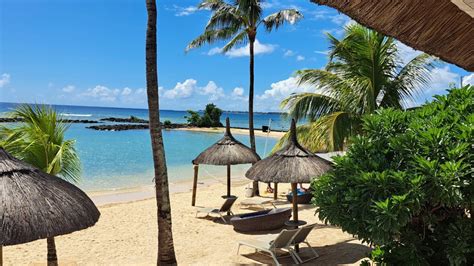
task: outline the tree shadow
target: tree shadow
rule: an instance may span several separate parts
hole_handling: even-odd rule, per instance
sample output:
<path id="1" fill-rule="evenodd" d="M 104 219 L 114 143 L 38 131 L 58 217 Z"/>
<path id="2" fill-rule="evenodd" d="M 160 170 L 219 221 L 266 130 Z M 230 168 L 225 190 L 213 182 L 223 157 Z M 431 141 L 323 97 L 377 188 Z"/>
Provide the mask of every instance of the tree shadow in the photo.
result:
<path id="1" fill-rule="evenodd" d="M 332 245 L 328 245 L 320 247 L 313 247 L 320 257 L 303 263 L 302 265 L 330 265 L 353 264 L 366 257 L 371 250 L 369 247 L 358 243 L 349 243 L 355 239 L 343 241 Z M 251 248 L 241 247 L 241 252 L 245 252 L 247 250 L 252 250 L 252 253 L 242 253 L 241 255 L 256 262 L 256 264 L 274 264 L 273 259 L 265 254 L 256 252 Z M 313 255 L 311 251 L 308 247 L 301 247 L 299 254 L 303 261 L 310 259 Z M 293 265 L 294 261 L 288 256 L 283 258 L 279 258 L 279 263 L 286 265 Z M 247 264 L 238 264 L 241 265 L 255 265 L 252 263 Z"/>

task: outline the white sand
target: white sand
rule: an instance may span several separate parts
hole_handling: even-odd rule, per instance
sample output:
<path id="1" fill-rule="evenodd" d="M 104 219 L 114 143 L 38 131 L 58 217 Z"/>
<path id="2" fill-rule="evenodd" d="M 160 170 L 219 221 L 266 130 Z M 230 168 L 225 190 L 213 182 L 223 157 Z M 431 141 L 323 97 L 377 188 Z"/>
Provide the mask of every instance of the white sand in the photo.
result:
<path id="1" fill-rule="evenodd" d="M 155 199 L 148 199 L 125 203 L 106 204 L 100 207 L 101 217 L 97 224 L 91 228 L 56 238 L 57 250 L 60 264 L 65 265 L 156 265 L 157 247 L 157 232 Z M 255 235 L 242 234 L 234 231 L 231 225 L 221 223 L 218 219 L 206 218 L 195 218 L 195 208 L 191 206 L 191 192 L 173 193 L 171 197 L 172 204 L 173 226 L 175 249 L 179 265 L 226 265 L 272 263 L 271 259 L 263 255 L 254 253 L 254 250 L 246 247 L 241 248 L 241 255 L 237 255 L 237 241 L 254 237 Z M 307 264 L 329 265 L 348 264 L 358 264 L 368 251 L 367 247 L 361 244 L 351 236 L 334 227 L 323 225 L 314 215 L 314 208 L 309 205 L 300 205 L 299 218 L 310 223 L 316 223 L 322 224 L 309 235 L 309 240 L 321 257 Z M 46 240 L 40 240 L 21 245 L 4 247 L 3 252 L 5 265 L 45 265 L 46 259 Z M 222 203 L 221 195 L 225 193 L 225 186 L 219 182 L 206 187 L 200 184 L 197 196 L 197 205 L 209 207 L 217 206 Z M 250 181 L 241 179 L 234 182 L 232 193 L 244 199 L 244 187 Z M 236 214 L 250 211 L 240 208 L 238 199 L 233 209 Z M 280 184 L 279 192 L 287 192 L 289 186 Z M 283 204 L 279 206 L 289 206 L 282 194 L 280 199 Z M 282 262 L 291 263 L 292 259 L 286 258 Z M 263 196 L 272 196 L 267 194 Z"/>

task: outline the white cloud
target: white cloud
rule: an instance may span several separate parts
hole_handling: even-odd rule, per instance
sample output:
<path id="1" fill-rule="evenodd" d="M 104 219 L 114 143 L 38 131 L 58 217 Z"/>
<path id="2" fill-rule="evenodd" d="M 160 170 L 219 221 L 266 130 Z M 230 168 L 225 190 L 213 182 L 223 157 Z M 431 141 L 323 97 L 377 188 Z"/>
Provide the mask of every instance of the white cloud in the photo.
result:
<path id="1" fill-rule="evenodd" d="M 467 76 L 463 77 L 463 84 L 464 86 L 470 84 L 470 85 L 474 85 L 474 73 L 471 74 Z"/>
<path id="2" fill-rule="evenodd" d="M 439 93 L 444 91 L 449 88 L 449 84 L 453 83 L 457 84 L 459 80 L 459 75 L 455 73 L 451 72 L 450 67 L 447 65 L 443 66 L 445 67 L 439 68 L 440 67 L 434 68 L 431 72 L 431 79 L 430 83 L 428 87 L 428 92 L 432 94 L 435 93 Z"/>
<path id="3" fill-rule="evenodd" d="M 131 94 L 132 93 L 132 89 L 131 89 L 127 87 L 123 89 L 121 93 L 122 96 L 127 96 Z"/>
<path id="4" fill-rule="evenodd" d="M 183 82 L 184 83 L 178 82 L 176 85 L 173 89 L 167 90 L 164 91 L 164 97 L 169 99 L 182 98 L 187 98 L 191 96 L 196 88 L 197 88 L 197 81 L 193 79 L 188 79 Z"/>
<path id="5" fill-rule="evenodd" d="M 232 96 L 236 97 L 240 97 L 244 95 L 244 89 L 241 87 L 236 87 L 232 92 Z"/>
<path id="6" fill-rule="evenodd" d="M 71 85 L 68 85 L 63 88 L 62 89 L 63 92 L 70 93 L 74 91 L 75 90 L 75 86 Z"/>
<path id="7" fill-rule="evenodd" d="M 179 16 L 177 17 L 184 16 L 188 16 L 193 14 L 199 10 L 196 6 L 192 6 L 182 7 L 177 5 L 173 5 L 173 9 L 172 10 L 176 11 L 175 16 Z"/>
<path id="8" fill-rule="evenodd" d="M 332 16 L 331 19 L 332 22 L 339 25 L 343 25 L 347 23 L 348 19 L 349 20 L 351 19 L 347 17 L 348 16 L 341 14 L 337 14 L 339 15 Z"/>
<path id="9" fill-rule="evenodd" d="M 0 88 L 1 88 L 9 84 L 10 82 L 10 76 L 11 78 L 10 74 L 6 73 L 3 73 L 0 77 Z"/>
<path id="10" fill-rule="evenodd" d="M 278 101 L 280 101 L 287 97 L 293 93 L 297 93 L 304 92 L 314 91 L 314 87 L 306 84 L 303 84 L 299 86 L 297 81 L 297 77 L 289 77 L 289 78 L 270 84 L 271 89 L 265 90 L 263 94 L 256 97 L 259 99 L 272 99 Z"/>
<path id="11" fill-rule="evenodd" d="M 222 53 L 222 48 L 218 47 L 213 47 L 215 48 L 210 49 L 207 54 L 211 56 L 214 55 Z"/>
<path id="12" fill-rule="evenodd" d="M 267 54 L 271 53 L 275 50 L 276 46 L 277 45 L 269 44 L 263 44 L 261 43 L 257 40 L 255 40 L 254 47 L 254 53 L 255 55 L 262 54 Z M 249 44 L 246 45 L 238 48 L 234 48 L 224 54 L 230 58 L 249 56 Z M 209 50 L 207 54 L 211 56 L 222 52 L 222 48 L 216 47 L 215 47 L 210 50 Z"/>
<path id="13" fill-rule="evenodd" d="M 305 60 L 305 57 L 300 55 L 299 54 L 296 58 L 297 61 L 301 61 Z"/>
<path id="14" fill-rule="evenodd" d="M 207 85 L 206 86 L 199 89 L 199 93 L 203 95 L 207 95 L 211 96 L 209 98 L 210 101 L 215 101 L 220 99 L 224 97 L 224 91 L 222 87 L 218 87 L 216 83 L 213 81 L 209 81 Z"/>
<path id="15" fill-rule="evenodd" d="M 401 42 L 397 41 L 397 48 L 402 61 L 403 66 L 409 62 L 417 56 L 421 54 L 422 54 L 422 52 L 414 49 L 406 45 Z"/>
<path id="16" fill-rule="evenodd" d="M 291 50 L 286 50 L 284 54 L 284 57 L 288 57 L 296 55 L 295 54 L 295 52 Z"/>
<path id="17" fill-rule="evenodd" d="M 81 94 L 84 96 L 91 97 L 99 100 L 105 102 L 115 102 L 117 99 L 118 94 L 119 96 L 120 90 L 118 89 L 109 89 L 108 87 L 100 85 L 98 85 L 93 88 L 91 88 L 87 89 L 85 93 Z"/>

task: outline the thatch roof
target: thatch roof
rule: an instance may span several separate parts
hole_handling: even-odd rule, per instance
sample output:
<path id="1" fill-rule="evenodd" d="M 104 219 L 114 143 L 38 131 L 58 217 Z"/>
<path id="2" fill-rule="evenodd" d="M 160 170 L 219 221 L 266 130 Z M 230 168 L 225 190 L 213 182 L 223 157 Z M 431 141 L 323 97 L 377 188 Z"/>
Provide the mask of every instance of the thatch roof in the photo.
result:
<path id="1" fill-rule="evenodd" d="M 284 183 L 309 183 L 314 178 L 320 176 L 332 168 L 329 162 L 310 152 L 298 143 L 296 135 L 296 123 L 293 119 L 290 130 L 290 137 L 286 145 L 281 149 L 269 157 L 263 159 L 252 166 L 246 173 L 246 177 L 253 180 L 265 182 Z"/>
<path id="2" fill-rule="evenodd" d="M 226 120 L 226 129 L 224 137 L 198 155 L 192 162 L 194 164 L 222 165 L 230 165 L 243 164 L 254 163 L 260 160 L 260 157 L 256 153 L 233 137 L 230 131 L 230 126 L 229 117 Z"/>
<path id="3" fill-rule="evenodd" d="M 57 177 L 45 173 L 15 158 L 0 148 L 0 223 L 1 231 L 0 246 L 14 245 L 54 236 L 66 234 L 92 226 L 96 223 L 100 215 L 99 211 L 87 195 L 75 186 Z"/>
<path id="4" fill-rule="evenodd" d="M 469 0 L 364 0 L 310 0 L 315 3 L 330 6 L 346 14 L 361 24 L 374 29 L 386 35 L 391 36 L 416 49 L 438 57 L 446 61 L 457 65 L 469 71 L 474 71 L 474 1 Z"/>

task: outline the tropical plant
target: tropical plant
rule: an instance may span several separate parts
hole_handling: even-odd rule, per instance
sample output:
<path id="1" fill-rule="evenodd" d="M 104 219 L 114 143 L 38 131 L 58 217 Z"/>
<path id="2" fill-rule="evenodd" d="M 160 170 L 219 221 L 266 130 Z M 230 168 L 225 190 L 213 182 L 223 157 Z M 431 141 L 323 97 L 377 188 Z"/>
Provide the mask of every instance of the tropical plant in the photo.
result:
<path id="1" fill-rule="evenodd" d="M 222 114 L 222 110 L 218 108 L 215 104 L 209 103 L 211 104 L 207 104 L 202 116 L 197 112 L 195 111 L 190 110 L 186 111 L 188 112 L 190 116 L 185 116 L 187 119 L 189 125 L 199 127 L 221 127 L 223 126 L 221 122 L 220 123 L 220 118 Z"/>
<path id="2" fill-rule="evenodd" d="M 298 119 L 306 119 L 309 123 L 299 127 L 298 137 L 301 143 L 313 151 L 330 150 L 342 150 L 349 137 L 361 131 L 361 115 L 369 114 L 380 108 L 389 107 L 400 109 L 408 106 L 418 94 L 422 90 L 428 85 L 430 78 L 430 71 L 434 66 L 434 58 L 426 54 L 420 54 L 404 65 L 396 40 L 392 38 L 357 24 L 346 26 L 344 36 L 340 40 L 330 34 L 326 34 L 330 42 L 329 61 L 324 69 L 310 69 L 300 70 L 296 72 L 300 85 L 307 84 L 314 86 L 315 92 L 294 94 L 285 99 L 281 104 L 282 108 L 288 109 L 289 116 Z M 278 148 L 286 140 L 287 136 L 280 141 Z"/>
<path id="3" fill-rule="evenodd" d="M 249 44 L 250 65 L 249 86 L 249 105 L 248 109 L 249 115 L 249 133 L 251 149 L 256 152 L 255 134 L 254 131 L 254 113 L 253 109 L 254 99 L 254 46 L 256 39 L 258 27 L 261 25 L 269 32 L 280 27 L 286 22 L 293 24 L 304 16 L 296 9 L 285 9 L 269 15 L 263 18 L 263 13 L 262 6 L 263 0 L 236 0 L 229 4 L 222 0 L 204 0 L 199 4 L 199 9 L 210 9 L 212 14 L 205 28 L 204 33 L 195 39 L 187 46 L 186 51 L 195 48 L 200 47 L 206 43 L 212 44 L 219 41 L 230 40 L 220 51 L 225 54 L 237 45 Z M 254 191 L 258 196 L 258 182 L 254 182 Z"/>
<path id="4" fill-rule="evenodd" d="M 65 140 L 65 134 L 70 125 L 63 122 L 54 109 L 44 105 L 20 105 L 15 110 L 10 113 L 10 116 L 20 118 L 22 122 L 18 126 L 8 127 L 4 126 L 0 128 L 0 145 L 6 150 L 16 157 L 38 168 L 47 173 L 61 177 L 69 181 L 76 182 L 80 179 L 81 168 L 80 161 L 75 149 L 75 140 Z M 48 265 L 57 265 L 57 256 L 54 237 L 49 237 L 47 240 L 47 255 Z"/>
<path id="5" fill-rule="evenodd" d="M 154 168 L 154 176 L 157 211 L 158 239 L 158 244 L 157 265 L 176 265 L 177 263 L 174 248 L 172 229 L 172 224 L 171 209 L 169 193 L 169 187 L 167 170 L 159 112 L 158 76 L 157 69 L 157 32 L 156 28 L 157 16 L 156 4 L 155 0 L 146 0 L 146 7 L 148 15 L 146 37 L 146 76 L 150 131 Z"/>
<path id="6" fill-rule="evenodd" d="M 335 226 L 339 226 L 345 231 L 374 246 L 371 259 L 380 265 L 474 265 L 474 224 L 472 220 L 474 197 L 473 169 L 474 153 L 474 86 L 467 86 L 459 89 L 451 89 L 447 96 L 436 96 L 433 102 L 414 110 L 408 111 L 395 110 L 391 108 L 377 111 L 372 115 L 366 115 L 362 120 L 363 135 L 354 137 L 346 155 L 335 159 L 335 169 L 312 183 L 314 191 L 314 201 L 320 219 Z"/>

